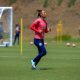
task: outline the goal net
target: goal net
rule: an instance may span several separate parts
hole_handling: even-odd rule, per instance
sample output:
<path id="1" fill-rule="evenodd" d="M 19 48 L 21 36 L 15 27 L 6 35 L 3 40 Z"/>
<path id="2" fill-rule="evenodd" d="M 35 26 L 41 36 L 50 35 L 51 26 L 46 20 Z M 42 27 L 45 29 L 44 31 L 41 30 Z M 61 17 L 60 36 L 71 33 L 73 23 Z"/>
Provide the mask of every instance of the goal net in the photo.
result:
<path id="1" fill-rule="evenodd" d="M 9 46 L 12 46 L 12 7 L 0 7 L 0 46 L 7 46 L 5 45 Z"/>

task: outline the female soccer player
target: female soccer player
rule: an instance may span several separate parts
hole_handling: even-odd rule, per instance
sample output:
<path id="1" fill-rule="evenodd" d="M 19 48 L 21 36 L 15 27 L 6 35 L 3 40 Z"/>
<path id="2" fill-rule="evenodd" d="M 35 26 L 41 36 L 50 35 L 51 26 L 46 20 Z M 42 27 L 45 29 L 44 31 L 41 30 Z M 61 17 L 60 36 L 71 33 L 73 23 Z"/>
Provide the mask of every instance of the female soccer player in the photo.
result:
<path id="1" fill-rule="evenodd" d="M 18 40 L 18 46 L 19 44 L 19 40 L 20 32 L 20 28 L 19 24 L 16 24 L 15 33 L 13 45 L 15 45 L 17 38 Z"/>
<path id="2" fill-rule="evenodd" d="M 1 45 L 2 45 L 4 40 L 3 35 L 4 32 L 2 27 L 3 23 L 1 21 L 0 23 L 0 37 Z"/>
<path id="3" fill-rule="evenodd" d="M 31 24 L 30 29 L 34 31 L 35 33 L 34 39 L 34 43 L 38 50 L 38 54 L 32 61 L 31 59 L 32 69 L 36 69 L 36 66 L 40 60 L 45 54 L 46 56 L 47 51 L 46 53 L 46 49 L 44 43 L 44 33 L 46 33 L 50 31 L 51 31 L 51 29 L 47 27 L 47 23 L 45 19 L 47 15 L 45 11 L 43 10 L 38 10 L 38 18 Z"/>

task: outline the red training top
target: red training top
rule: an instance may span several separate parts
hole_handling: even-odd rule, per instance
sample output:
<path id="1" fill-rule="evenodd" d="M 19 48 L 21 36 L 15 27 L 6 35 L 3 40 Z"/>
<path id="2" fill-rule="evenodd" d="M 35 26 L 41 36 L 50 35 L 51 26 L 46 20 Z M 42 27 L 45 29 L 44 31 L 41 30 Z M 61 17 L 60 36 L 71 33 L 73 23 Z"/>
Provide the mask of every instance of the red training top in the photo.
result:
<path id="1" fill-rule="evenodd" d="M 44 33 L 47 33 L 48 32 L 47 27 L 47 22 L 41 18 L 36 19 L 31 25 L 30 28 L 31 29 L 34 31 L 35 31 L 35 35 L 34 38 L 39 39 L 43 39 L 44 37 Z M 40 34 L 39 31 L 42 30 L 42 32 Z"/>

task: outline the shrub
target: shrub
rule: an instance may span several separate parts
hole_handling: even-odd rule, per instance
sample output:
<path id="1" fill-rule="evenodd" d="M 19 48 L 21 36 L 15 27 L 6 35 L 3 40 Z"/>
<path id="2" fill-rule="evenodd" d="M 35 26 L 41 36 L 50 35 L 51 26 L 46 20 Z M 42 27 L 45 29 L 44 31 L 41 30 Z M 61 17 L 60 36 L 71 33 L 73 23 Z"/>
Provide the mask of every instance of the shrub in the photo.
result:
<path id="1" fill-rule="evenodd" d="M 11 0 L 12 3 L 16 3 L 17 0 Z"/>
<path id="2" fill-rule="evenodd" d="M 48 7 L 49 1 L 50 0 L 44 0 L 43 5 L 43 7 L 46 7 L 44 8 Z"/>
<path id="3" fill-rule="evenodd" d="M 56 0 L 58 6 L 60 6 L 63 1 L 64 0 Z"/>
<path id="4" fill-rule="evenodd" d="M 17 0 L 10 0 L 9 2 L 8 0 L 8 5 L 12 5 L 14 2 L 15 4 Z"/>
<path id="5" fill-rule="evenodd" d="M 68 41 L 72 39 L 73 38 L 69 35 L 65 34 L 61 36 L 60 36 L 56 36 L 55 35 L 54 40 L 57 40 L 57 38 L 60 39 L 60 37 L 62 37 L 63 42 L 64 41 Z"/>
<path id="6" fill-rule="evenodd" d="M 69 0 L 68 5 L 68 7 L 71 7 L 75 5 L 76 0 Z"/>

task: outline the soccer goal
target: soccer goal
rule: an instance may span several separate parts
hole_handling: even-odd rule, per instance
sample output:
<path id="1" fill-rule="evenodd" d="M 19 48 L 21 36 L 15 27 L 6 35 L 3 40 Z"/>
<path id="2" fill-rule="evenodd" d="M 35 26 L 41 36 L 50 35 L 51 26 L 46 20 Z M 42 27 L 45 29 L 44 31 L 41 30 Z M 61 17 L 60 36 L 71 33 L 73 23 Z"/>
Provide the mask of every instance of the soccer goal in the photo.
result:
<path id="1" fill-rule="evenodd" d="M 12 11 L 12 7 L 0 7 L 0 46 L 12 46 L 12 18 L 13 20 L 12 15 L 13 17 Z M 1 42 L 2 40 L 3 38 L 3 42 Z"/>

